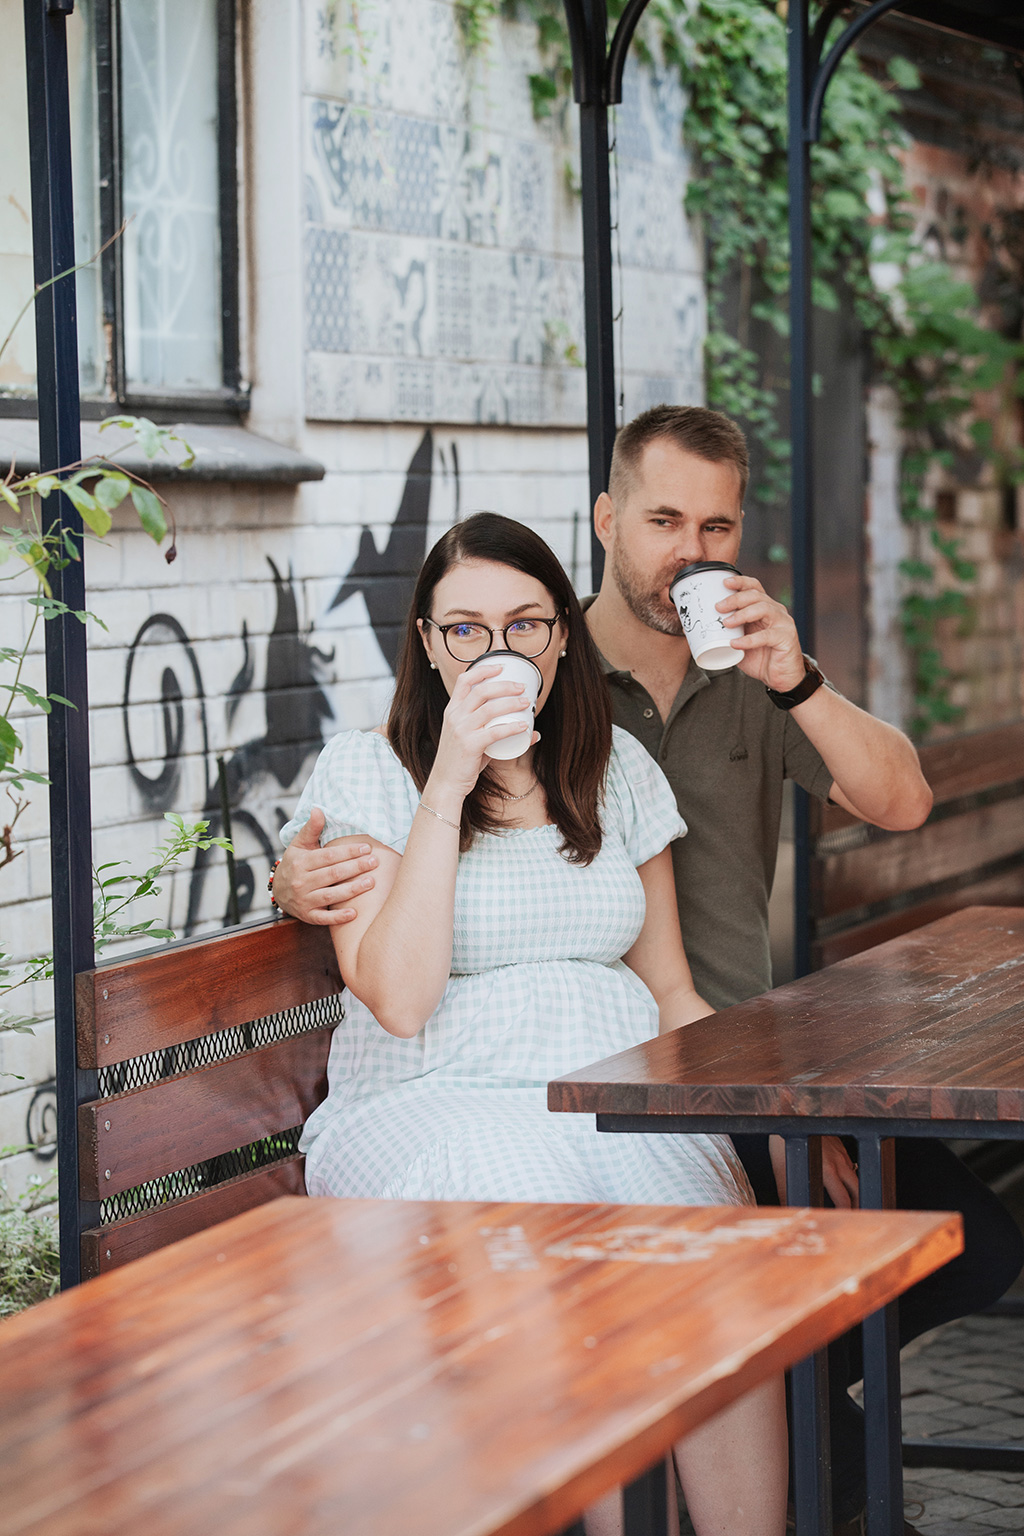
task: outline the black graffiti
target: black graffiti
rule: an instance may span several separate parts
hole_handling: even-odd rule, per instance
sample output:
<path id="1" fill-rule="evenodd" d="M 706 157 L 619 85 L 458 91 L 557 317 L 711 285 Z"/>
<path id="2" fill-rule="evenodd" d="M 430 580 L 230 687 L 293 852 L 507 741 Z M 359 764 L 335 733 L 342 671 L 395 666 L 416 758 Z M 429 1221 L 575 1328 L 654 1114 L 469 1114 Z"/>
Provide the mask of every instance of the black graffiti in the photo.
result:
<path id="1" fill-rule="evenodd" d="M 332 610 L 357 593 L 362 594 L 377 642 L 392 672 L 396 669 L 400 641 L 418 573 L 426 552 L 432 482 L 433 434 L 427 430 L 408 465 L 403 495 L 384 552 L 378 552 L 370 528 L 363 527 L 356 558 L 330 606 Z"/>
<path id="2" fill-rule="evenodd" d="M 278 812 L 278 826 L 266 827 L 244 802 L 269 777 L 283 790 L 297 793 L 310 758 L 322 747 L 325 722 L 334 716 L 323 686 L 323 673 L 335 652 L 319 650 L 300 628 L 294 578 L 266 557 L 275 585 L 276 615 L 268 639 L 265 677 L 262 692 L 266 731 L 225 755 L 225 773 L 236 858 L 236 885 L 241 916 L 250 912 L 277 852 L 283 816 Z M 132 641 L 126 666 L 122 707 L 128 769 L 147 809 L 157 813 L 173 809 L 179 797 L 190 720 L 195 720 L 200 738 L 194 749 L 203 765 L 202 816 L 215 836 L 223 832 L 219 784 L 210 745 L 207 695 L 193 642 L 175 616 L 161 612 L 146 620 Z M 375 637 L 392 673 L 396 665 L 401 632 L 427 544 L 433 468 L 433 434 L 426 431 L 408 464 L 403 493 L 384 552 L 378 553 L 370 528 L 362 528 L 357 554 L 330 605 L 331 611 L 361 592 Z M 162 666 L 158 700 L 162 745 L 155 771 L 141 759 L 132 738 L 132 685 L 143 647 L 159 644 L 177 649 L 177 659 Z M 243 619 L 241 631 L 242 662 L 225 695 L 226 724 L 230 731 L 243 700 L 255 690 L 255 662 L 248 627 Z M 191 872 L 184 932 L 189 936 L 199 924 L 207 878 L 213 867 L 214 853 L 198 851 Z M 452 444 L 452 468 L 458 517 L 459 471 L 456 447 Z"/>

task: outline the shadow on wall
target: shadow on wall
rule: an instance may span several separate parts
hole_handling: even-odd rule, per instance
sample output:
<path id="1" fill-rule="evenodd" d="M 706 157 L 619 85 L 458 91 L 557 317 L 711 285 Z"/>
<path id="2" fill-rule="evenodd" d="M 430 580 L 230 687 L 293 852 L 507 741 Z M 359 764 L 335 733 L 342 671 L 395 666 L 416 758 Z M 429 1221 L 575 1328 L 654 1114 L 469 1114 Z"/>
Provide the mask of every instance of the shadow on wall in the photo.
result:
<path id="1" fill-rule="evenodd" d="M 323 721 L 335 718 L 325 688 L 334 652 L 313 644 L 313 629 L 300 631 L 295 583 L 290 570 L 286 579 L 267 555 L 275 586 L 276 614 L 267 643 L 265 679 L 261 690 L 265 722 L 264 733 L 223 754 L 235 847 L 239 914 L 247 915 L 262 884 L 278 851 L 278 834 L 285 819 L 279 809 L 261 816 L 253 803 L 270 780 L 285 796 L 297 797 L 312 761 L 324 742 Z M 163 612 L 149 617 L 133 639 L 126 662 L 122 706 L 128 773 L 147 810 L 156 815 L 175 808 L 182 781 L 187 723 L 196 722 L 203 783 L 202 816 L 219 836 L 222 824 L 215 751 L 211 749 L 207 692 L 193 641 L 175 615 Z M 356 594 L 362 595 L 374 636 L 393 674 L 403 627 L 427 543 L 433 467 L 433 433 L 425 432 L 407 468 L 404 489 L 384 551 L 378 551 L 370 528 L 362 528 L 357 554 L 326 611 L 331 612 Z M 152 695 L 140 697 L 139 664 L 147 648 L 159 646 L 169 655 L 157 685 L 160 744 L 155 757 L 139 753 L 133 741 L 133 720 L 152 709 Z M 242 664 L 225 695 L 226 728 L 229 734 L 241 702 L 254 691 L 256 665 L 247 624 L 242 620 Z M 190 879 L 184 934 L 192 934 L 200 922 L 211 853 L 197 852 Z M 458 519 L 458 460 L 454 443 L 452 449 Z"/>

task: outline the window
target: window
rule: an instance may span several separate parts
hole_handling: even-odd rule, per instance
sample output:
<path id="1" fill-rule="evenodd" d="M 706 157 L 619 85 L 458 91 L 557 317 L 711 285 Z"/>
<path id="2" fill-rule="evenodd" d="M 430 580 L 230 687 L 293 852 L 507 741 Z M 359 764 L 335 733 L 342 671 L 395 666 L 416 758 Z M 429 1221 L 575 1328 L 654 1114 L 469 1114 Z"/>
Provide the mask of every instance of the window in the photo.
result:
<path id="1" fill-rule="evenodd" d="M 239 387 L 235 44 L 235 0 L 78 0 L 67 26 L 71 96 L 77 257 L 85 262 L 124 225 L 102 256 L 77 276 L 80 370 L 83 400 L 100 406 L 220 412 L 245 405 Z M 16 87 L 0 107 L 0 133 L 18 150 L 1 179 L 19 183 L 0 190 L 0 321 L 16 312 L 32 289 L 23 47 L 8 52 L 8 81 Z M 0 411 L 24 410 L 34 391 L 34 324 L 29 314 L 0 364 Z M 0 0 L 0 31 L 20 38 L 22 0 Z"/>

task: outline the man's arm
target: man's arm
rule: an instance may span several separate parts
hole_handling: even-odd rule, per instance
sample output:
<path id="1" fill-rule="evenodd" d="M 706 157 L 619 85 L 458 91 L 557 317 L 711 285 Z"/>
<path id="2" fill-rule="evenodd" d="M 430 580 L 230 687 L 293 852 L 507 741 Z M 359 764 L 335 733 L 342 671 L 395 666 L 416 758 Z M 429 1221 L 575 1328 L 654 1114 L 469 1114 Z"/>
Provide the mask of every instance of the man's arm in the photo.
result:
<path id="1" fill-rule="evenodd" d="M 369 841 L 337 841 L 321 849 L 319 838 L 325 823 L 323 811 L 314 807 L 309 820 L 298 832 L 284 853 L 273 879 L 273 895 L 278 906 L 288 914 L 312 925 L 339 926 L 355 921 L 357 908 L 348 903 L 375 886 L 373 872 L 379 864 Z"/>
<path id="2" fill-rule="evenodd" d="M 932 793 L 922 773 L 916 751 L 907 737 L 893 726 L 876 719 L 829 688 L 821 687 L 790 713 L 820 755 L 834 780 L 829 798 L 857 817 L 889 830 L 909 830 L 922 824 L 931 810 Z M 791 692 L 802 681 L 806 670 L 795 623 L 785 607 L 767 595 L 754 577 L 727 577 L 726 582 L 734 594 L 717 605 L 727 627 L 746 626 L 746 634 L 734 636 L 731 644 L 744 652 L 740 670 L 778 692 Z"/>

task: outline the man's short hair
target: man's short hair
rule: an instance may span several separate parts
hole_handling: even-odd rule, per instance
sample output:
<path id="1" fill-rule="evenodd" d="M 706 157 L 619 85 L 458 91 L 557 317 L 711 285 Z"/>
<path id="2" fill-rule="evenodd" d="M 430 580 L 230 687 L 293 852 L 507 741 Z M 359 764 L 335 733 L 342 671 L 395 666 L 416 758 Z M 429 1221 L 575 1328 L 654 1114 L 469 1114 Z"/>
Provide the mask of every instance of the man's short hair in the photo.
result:
<path id="1" fill-rule="evenodd" d="M 644 450 L 653 441 L 666 438 L 683 451 L 710 462 L 734 464 L 739 474 L 741 505 L 749 479 L 749 457 L 746 441 L 740 428 L 722 412 L 699 406 L 679 406 L 662 404 L 647 410 L 619 430 L 614 445 L 609 480 L 609 492 L 614 502 L 628 494 Z"/>

